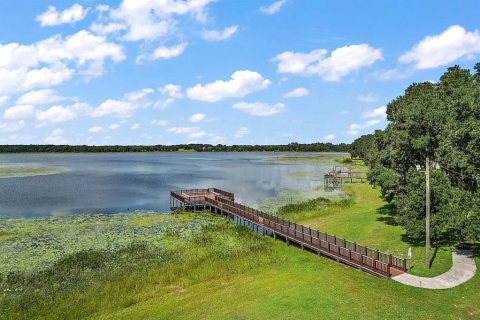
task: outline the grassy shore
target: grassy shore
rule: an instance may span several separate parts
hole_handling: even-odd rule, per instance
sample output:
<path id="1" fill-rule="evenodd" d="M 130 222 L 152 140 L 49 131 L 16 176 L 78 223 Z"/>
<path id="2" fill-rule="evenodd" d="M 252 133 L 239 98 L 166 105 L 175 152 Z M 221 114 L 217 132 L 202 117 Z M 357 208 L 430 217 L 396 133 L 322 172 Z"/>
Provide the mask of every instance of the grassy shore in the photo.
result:
<path id="1" fill-rule="evenodd" d="M 480 275 L 457 288 L 435 291 L 408 287 L 391 280 L 381 279 L 265 236 L 255 234 L 250 230 L 208 213 L 165 215 L 154 212 L 138 212 L 115 215 L 88 215 L 40 218 L 0 218 L 0 319 L 306 319 L 479 319 L 478 294 L 480 287 Z M 404 256 L 409 246 L 413 248 L 412 273 L 434 275 L 447 270 L 451 264 L 449 248 L 438 248 L 431 271 L 424 268 L 424 248 L 407 242 L 400 227 L 395 224 L 394 209 L 381 199 L 378 191 L 366 184 L 345 185 L 343 194 L 329 199 L 319 197 L 277 208 L 276 214 L 366 245 Z M 480 252 L 475 252 L 477 265 L 480 265 Z"/>

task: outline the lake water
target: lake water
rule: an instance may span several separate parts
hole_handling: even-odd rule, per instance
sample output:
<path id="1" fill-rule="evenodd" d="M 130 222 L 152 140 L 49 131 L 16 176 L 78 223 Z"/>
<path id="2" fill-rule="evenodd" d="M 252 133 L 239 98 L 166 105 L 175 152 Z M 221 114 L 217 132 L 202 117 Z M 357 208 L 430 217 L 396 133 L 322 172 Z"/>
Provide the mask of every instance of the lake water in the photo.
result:
<path id="1" fill-rule="evenodd" d="M 128 210 L 169 210 L 169 191 L 179 189 L 215 187 L 235 193 L 237 201 L 252 204 L 264 198 L 275 196 L 280 189 L 304 189 L 323 182 L 293 174 L 297 172 L 312 171 L 324 172 L 334 163 L 322 165 L 306 165 L 290 163 L 273 163 L 265 160 L 286 155 L 290 153 L 107 153 L 97 154 L 26 154 L 0 155 L 0 163 L 19 164 L 26 165 L 59 166 L 70 170 L 63 173 L 50 175 L 0 179 L 0 215 L 30 216 L 35 215 L 61 215 L 77 213 L 105 213 L 124 212 Z"/>

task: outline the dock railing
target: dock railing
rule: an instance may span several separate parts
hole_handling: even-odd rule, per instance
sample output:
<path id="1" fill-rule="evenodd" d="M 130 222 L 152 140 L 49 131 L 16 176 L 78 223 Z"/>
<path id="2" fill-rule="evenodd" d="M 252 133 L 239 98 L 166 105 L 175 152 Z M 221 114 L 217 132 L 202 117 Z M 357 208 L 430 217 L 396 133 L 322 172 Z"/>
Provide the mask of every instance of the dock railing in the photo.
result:
<path id="1" fill-rule="evenodd" d="M 346 263 L 360 268 L 365 271 L 387 277 L 390 277 L 391 273 L 390 266 L 401 271 L 406 271 L 406 259 L 401 258 L 327 233 L 305 226 L 239 203 L 233 201 L 228 199 L 233 199 L 233 194 L 217 189 L 211 188 L 209 189 L 192 189 L 196 191 L 190 192 L 187 190 L 175 191 L 171 193 L 172 197 L 188 205 L 207 204 L 229 213 L 250 221 L 256 224 L 266 228 L 288 239 L 294 240 L 302 245 L 314 250 L 321 252 L 333 258 L 339 259 Z M 182 194 L 189 195 L 193 195 L 200 194 L 199 190 L 206 190 L 209 192 L 214 192 L 212 197 L 206 196 L 182 196 Z"/>

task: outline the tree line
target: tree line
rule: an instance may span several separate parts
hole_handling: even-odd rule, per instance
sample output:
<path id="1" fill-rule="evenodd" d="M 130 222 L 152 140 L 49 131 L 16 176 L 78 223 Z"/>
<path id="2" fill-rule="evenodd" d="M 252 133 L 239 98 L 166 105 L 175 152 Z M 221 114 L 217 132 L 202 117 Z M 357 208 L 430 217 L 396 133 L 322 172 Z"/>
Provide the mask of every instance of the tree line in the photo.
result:
<path id="1" fill-rule="evenodd" d="M 349 152 L 349 144 L 316 143 L 306 144 L 297 143 L 293 142 L 285 145 L 227 145 L 219 144 L 215 145 L 207 144 L 190 144 L 168 145 L 110 145 L 100 146 L 78 145 L 0 145 L 0 153 L 80 153 L 89 152 L 93 153 L 106 152 L 171 152 L 184 151 L 207 152 Z"/>
<path id="2" fill-rule="evenodd" d="M 411 84 L 403 94 L 389 103 L 386 111 L 388 124 L 385 130 L 378 130 L 373 134 L 365 135 L 355 140 L 351 145 L 351 155 L 363 160 L 370 168 L 368 176 L 370 183 L 380 188 L 383 197 L 396 208 L 395 220 L 406 229 L 406 233 L 409 238 L 421 242 L 425 235 L 425 164 L 427 156 L 432 160 L 431 181 L 432 216 L 431 220 L 432 236 L 437 243 L 455 243 L 480 240 L 480 62 L 474 66 L 475 72 L 455 66 L 448 68 L 437 83 L 425 82 Z"/>

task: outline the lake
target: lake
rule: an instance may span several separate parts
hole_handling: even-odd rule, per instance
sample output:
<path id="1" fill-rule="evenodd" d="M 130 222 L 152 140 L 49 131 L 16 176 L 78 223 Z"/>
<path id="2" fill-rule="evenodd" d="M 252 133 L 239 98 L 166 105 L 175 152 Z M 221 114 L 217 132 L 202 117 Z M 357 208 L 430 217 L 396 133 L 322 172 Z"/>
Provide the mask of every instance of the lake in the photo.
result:
<path id="1" fill-rule="evenodd" d="M 320 178 L 314 181 L 309 177 L 295 173 L 308 172 L 318 172 L 322 174 L 334 164 L 333 157 L 321 164 L 278 163 L 271 160 L 279 157 L 299 155 L 288 153 L 108 153 L 74 154 L 0 154 L 0 165 L 45 166 L 57 166 L 67 168 L 66 172 L 54 174 L 0 179 L 0 215 L 27 216 L 50 215 L 63 215 L 77 213 L 113 213 L 134 210 L 150 210 L 169 211 L 169 191 L 179 189 L 215 187 L 235 193 L 237 201 L 252 204 L 265 198 L 275 196 L 281 189 L 291 189 L 295 190 L 315 187 L 324 183 Z"/>

